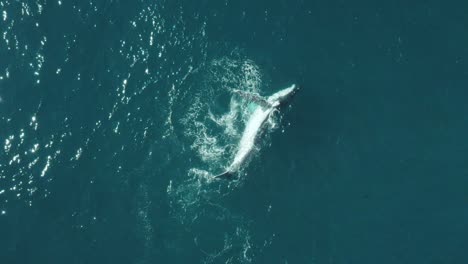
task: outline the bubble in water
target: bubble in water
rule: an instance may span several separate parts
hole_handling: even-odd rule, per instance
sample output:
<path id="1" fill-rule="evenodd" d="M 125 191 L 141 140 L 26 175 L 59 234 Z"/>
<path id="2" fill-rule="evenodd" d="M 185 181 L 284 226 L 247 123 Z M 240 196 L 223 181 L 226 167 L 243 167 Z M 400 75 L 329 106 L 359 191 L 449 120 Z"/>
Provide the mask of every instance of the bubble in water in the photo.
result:
<path id="1" fill-rule="evenodd" d="M 193 230 L 197 246 L 206 253 L 205 263 L 228 263 L 233 261 L 241 263 L 248 263 L 252 261 L 252 250 L 253 244 L 250 232 L 249 221 L 242 216 L 231 211 L 223 205 L 222 200 L 242 185 L 243 180 L 220 181 L 213 178 L 213 174 L 223 171 L 237 151 L 237 146 L 251 112 L 249 105 L 242 97 L 234 95 L 233 90 L 238 90 L 259 94 L 262 86 L 262 76 L 259 67 L 252 61 L 245 58 L 231 56 L 213 60 L 202 68 L 193 71 L 187 82 L 191 84 L 187 91 L 178 92 L 174 104 L 180 107 L 181 111 L 172 111 L 173 127 L 180 126 L 179 132 L 183 142 L 189 142 L 191 160 L 186 172 L 179 178 L 172 179 L 167 186 L 167 192 L 172 213 L 179 223 Z M 206 223 L 214 223 L 210 234 L 196 233 L 197 227 L 206 225 Z M 214 237 L 221 243 L 215 246 L 205 243 L 207 236 Z"/>
<path id="2" fill-rule="evenodd" d="M 219 170 L 225 167 L 227 159 L 233 155 L 235 148 L 250 114 L 247 103 L 242 98 L 237 96 L 233 96 L 232 90 L 240 90 L 258 93 L 262 84 L 261 77 L 261 73 L 257 65 L 252 61 L 247 59 L 223 57 L 211 61 L 201 75 L 202 83 L 199 84 L 197 91 L 192 91 L 195 95 L 192 100 L 188 102 L 189 108 L 181 119 L 184 127 L 185 135 L 192 142 L 191 149 L 195 151 L 197 155 L 207 166 L 211 170 Z"/>

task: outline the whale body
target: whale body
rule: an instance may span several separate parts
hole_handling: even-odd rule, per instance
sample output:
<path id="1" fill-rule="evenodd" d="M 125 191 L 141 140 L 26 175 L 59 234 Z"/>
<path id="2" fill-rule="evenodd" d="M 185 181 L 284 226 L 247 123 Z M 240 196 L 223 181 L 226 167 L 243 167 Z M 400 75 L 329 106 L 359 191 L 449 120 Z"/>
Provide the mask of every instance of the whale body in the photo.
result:
<path id="1" fill-rule="evenodd" d="M 266 98 L 263 98 L 257 95 L 249 94 L 244 92 L 236 91 L 241 96 L 256 103 L 256 107 L 252 113 L 246 124 L 245 129 L 239 142 L 236 154 L 233 160 L 224 173 L 215 176 L 215 178 L 222 178 L 229 179 L 237 172 L 248 159 L 248 158 L 254 149 L 256 140 L 266 122 L 274 111 L 281 105 L 287 101 L 297 92 L 298 88 L 299 87 L 294 84 L 289 87 L 279 91 Z"/>

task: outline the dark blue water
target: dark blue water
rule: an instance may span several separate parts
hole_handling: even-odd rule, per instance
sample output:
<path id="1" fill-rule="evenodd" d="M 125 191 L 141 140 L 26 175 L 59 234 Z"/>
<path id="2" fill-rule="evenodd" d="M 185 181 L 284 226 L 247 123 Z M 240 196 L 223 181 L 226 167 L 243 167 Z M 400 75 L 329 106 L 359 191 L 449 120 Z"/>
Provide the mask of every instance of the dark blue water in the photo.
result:
<path id="1" fill-rule="evenodd" d="M 468 33 L 468 3 L 439 1 L 377 3 L 373 1 L 120 1 L 26 1 L 0 0 L 0 263 L 383 263 L 467 263 L 468 233 Z M 210 176 L 222 172 L 232 159 L 250 112 L 248 104 L 231 93 L 236 89 L 267 96 L 296 82 L 303 89 L 273 116 L 256 144 L 255 153 L 233 181 L 213 181 Z"/>

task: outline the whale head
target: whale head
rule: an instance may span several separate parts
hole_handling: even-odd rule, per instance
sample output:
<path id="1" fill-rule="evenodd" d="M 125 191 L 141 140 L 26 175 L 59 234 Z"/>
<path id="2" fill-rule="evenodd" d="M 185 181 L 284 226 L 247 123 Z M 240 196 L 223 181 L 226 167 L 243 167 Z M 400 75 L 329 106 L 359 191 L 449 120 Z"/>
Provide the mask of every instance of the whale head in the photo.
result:
<path id="1" fill-rule="evenodd" d="M 288 102 L 296 94 L 299 89 L 298 85 L 293 84 L 289 87 L 279 91 L 275 93 L 268 98 L 268 101 L 275 106 L 283 105 L 284 104 Z"/>

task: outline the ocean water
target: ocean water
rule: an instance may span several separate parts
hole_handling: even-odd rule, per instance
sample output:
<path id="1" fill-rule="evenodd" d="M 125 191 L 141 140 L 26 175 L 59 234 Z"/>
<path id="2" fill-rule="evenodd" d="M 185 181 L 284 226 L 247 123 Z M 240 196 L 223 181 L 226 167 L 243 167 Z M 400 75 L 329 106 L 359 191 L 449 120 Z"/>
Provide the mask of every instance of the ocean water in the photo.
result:
<path id="1" fill-rule="evenodd" d="M 179 0 L 136 1 L 0 0 L 0 263 L 385 263 L 468 263 L 468 33 L 467 2 L 358 1 L 248 0 L 199 1 Z M 252 108 L 247 101 L 233 94 L 234 89 L 267 96 L 294 83 L 302 86 L 294 99 L 274 114 L 256 144 L 254 155 L 232 181 L 215 181 L 210 177 L 223 171 L 231 161 Z"/>

